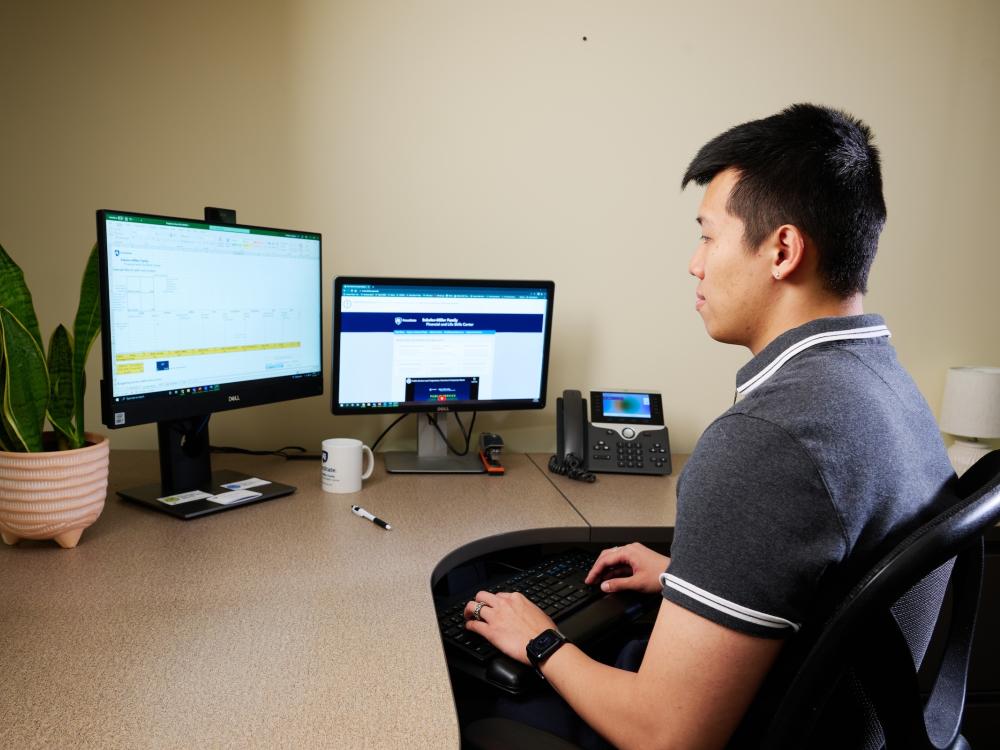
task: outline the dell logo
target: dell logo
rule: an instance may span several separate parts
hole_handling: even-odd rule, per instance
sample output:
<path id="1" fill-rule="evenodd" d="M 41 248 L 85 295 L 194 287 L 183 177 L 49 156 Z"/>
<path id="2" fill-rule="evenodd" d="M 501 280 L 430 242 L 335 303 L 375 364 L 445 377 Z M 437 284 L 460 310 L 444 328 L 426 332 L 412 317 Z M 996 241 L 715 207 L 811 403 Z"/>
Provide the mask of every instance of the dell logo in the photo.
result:
<path id="1" fill-rule="evenodd" d="M 240 397 L 237 393 L 237 395 L 232 395 L 228 396 L 228 400 L 230 403 L 234 402 L 238 402 L 240 401 Z"/>

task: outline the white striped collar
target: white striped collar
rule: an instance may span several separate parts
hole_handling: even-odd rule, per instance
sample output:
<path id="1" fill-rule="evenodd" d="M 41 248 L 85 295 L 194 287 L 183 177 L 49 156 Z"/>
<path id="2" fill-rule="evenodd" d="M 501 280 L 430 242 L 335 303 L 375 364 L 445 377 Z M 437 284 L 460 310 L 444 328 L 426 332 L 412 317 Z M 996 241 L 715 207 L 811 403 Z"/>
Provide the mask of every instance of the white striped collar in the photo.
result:
<path id="1" fill-rule="evenodd" d="M 747 378 L 737 386 L 735 401 L 738 401 L 768 380 L 784 365 L 798 354 L 816 345 L 837 341 L 869 339 L 892 336 L 890 331 L 878 316 L 857 316 L 847 319 L 826 318 L 814 321 L 784 334 L 770 344 L 752 361 L 740 371 L 739 375 Z M 856 322 L 869 322 L 873 324 L 854 327 L 825 330 L 800 338 L 801 335 L 817 328 L 833 328 L 828 324 L 838 321 L 843 323 L 849 320 Z M 779 347 L 781 351 L 771 352 L 772 348 Z M 768 363 L 760 368 L 760 361 Z M 748 372 L 756 371 L 751 377 Z"/>

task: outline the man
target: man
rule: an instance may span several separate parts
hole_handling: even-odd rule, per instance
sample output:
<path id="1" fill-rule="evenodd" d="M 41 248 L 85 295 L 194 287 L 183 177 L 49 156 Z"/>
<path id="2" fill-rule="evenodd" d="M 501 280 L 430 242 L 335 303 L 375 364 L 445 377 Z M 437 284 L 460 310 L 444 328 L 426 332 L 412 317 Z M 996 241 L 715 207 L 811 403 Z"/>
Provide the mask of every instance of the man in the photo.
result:
<path id="1" fill-rule="evenodd" d="M 522 595 L 481 593 L 466 608 L 467 627 L 526 664 L 529 650 L 545 678 L 587 725 L 615 746 L 710 748 L 727 744 L 788 637 L 807 618 L 819 592 L 875 560 L 882 548 L 932 513 L 931 501 L 952 475 L 936 424 L 923 398 L 897 361 L 881 317 L 863 314 L 862 297 L 885 217 L 878 153 L 866 125 L 844 113 L 812 105 L 796 105 L 768 118 L 739 125 L 707 143 L 692 161 L 682 181 L 708 185 L 697 218 L 702 233 L 688 270 L 698 280 L 695 307 L 712 339 L 749 348 L 754 358 L 736 374 L 736 403 L 705 430 L 678 482 L 678 512 L 670 559 L 637 544 L 602 551 L 587 580 L 606 590 L 662 591 L 663 600 L 637 673 L 597 663 L 573 645 L 542 634 L 555 625 Z"/>

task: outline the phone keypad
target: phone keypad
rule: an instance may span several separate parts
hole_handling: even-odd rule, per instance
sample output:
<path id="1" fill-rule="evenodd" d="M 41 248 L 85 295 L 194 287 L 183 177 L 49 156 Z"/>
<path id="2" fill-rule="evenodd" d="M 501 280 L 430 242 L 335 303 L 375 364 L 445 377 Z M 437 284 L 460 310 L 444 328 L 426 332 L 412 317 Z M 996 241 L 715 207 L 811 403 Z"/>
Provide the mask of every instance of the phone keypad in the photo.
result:
<path id="1" fill-rule="evenodd" d="M 633 439 L 624 439 L 614 430 L 607 429 L 601 430 L 593 429 L 591 433 L 591 454 L 588 468 L 593 471 L 602 471 L 620 473 L 661 474 L 669 474 L 671 470 L 668 439 L 665 430 L 652 435 L 648 433 L 640 434 Z"/>

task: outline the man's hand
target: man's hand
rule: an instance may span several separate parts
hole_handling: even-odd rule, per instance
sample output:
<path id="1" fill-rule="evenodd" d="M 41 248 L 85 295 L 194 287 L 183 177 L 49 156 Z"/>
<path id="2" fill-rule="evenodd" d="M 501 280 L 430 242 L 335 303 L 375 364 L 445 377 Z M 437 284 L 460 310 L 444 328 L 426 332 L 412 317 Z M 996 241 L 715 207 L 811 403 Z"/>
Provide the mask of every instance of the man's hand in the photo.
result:
<path id="1" fill-rule="evenodd" d="M 528 666 L 526 650 L 528 642 L 547 629 L 556 627 L 553 620 L 521 593 L 499 593 L 479 592 L 474 601 L 470 601 L 465 608 L 466 628 L 482 636 L 508 656 Z M 484 603 L 479 609 L 479 620 L 473 617 L 479 602 Z"/>
<path id="2" fill-rule="evenodd" d="M 671 559 L 637 543 L 627 545 L 603 550 L 585 579 L 586 584 L 600 583 L 601 590 L 607 593 L 624 590 L 631 590 L 647 593 L 657 593 L 662 589 L 658 578 L 666 569 Z"/>

